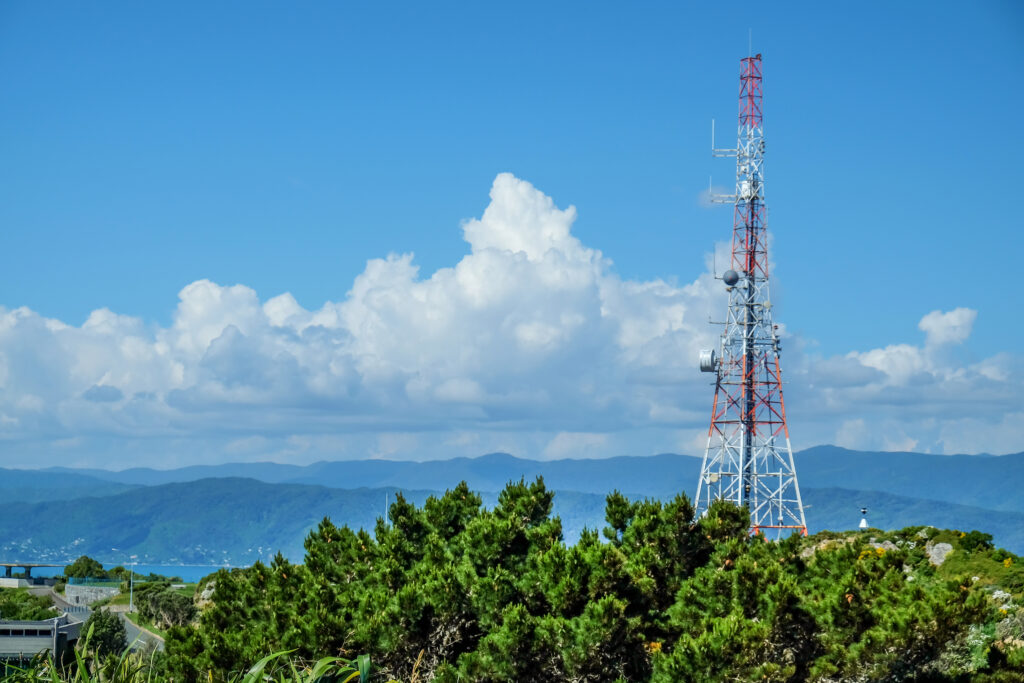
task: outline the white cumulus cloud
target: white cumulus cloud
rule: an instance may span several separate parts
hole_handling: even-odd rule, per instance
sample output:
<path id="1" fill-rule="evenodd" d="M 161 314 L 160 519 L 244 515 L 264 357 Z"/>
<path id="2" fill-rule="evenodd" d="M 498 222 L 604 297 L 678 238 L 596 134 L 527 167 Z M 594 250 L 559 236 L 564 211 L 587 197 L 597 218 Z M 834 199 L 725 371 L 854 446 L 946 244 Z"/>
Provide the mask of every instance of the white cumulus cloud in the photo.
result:
<path id="1" fill-rule="evenodd" d="M 967 342 L 978 311 L 958 307 L 947 312 L 932 311 L 921 319 L 918 326 L 925 334 L 924 344 L 898 344 L 865 351 L 853 351 L 842 357 L 820 358 L 808 355 L 798 363 L 793 389 L 808 418 L 807 424 L 816 442 L 832 442 L 852 448 L 884 450 L 920 450 L 942 453 L 1004 453 L 1024 449 L 1024 441 L 1013 439 L 1023 433 L 1011 416 L 1024 402 L 1024 369 L 1020 355 L 1003 353 L 974 362 L 964 362 L 951 348 Z"/>
<path id="2" fill-rule="evenodd" d="M 724 287 L 707 270 L 681 286 L 660 280 L 623 280 L 600 250 L 582 244 L 572 233 L 577 210 L 561 207 L 525 180 L 503 173 L 495 179 L 486 211 L 462 224 L 468 251 L 454 265 L 424 275 L 410 253 L 370 259 L 344 297 L 307 311 L 288 292 L 264 300 L 250 287 L 200 280 L 182 288 L 171 325 L 163 328 L 100 308 L 79 327 L 45 318 L 26 308 L 0 310 L 0 465 L 74 463 L 117 467 L 131 464 L 170 465 L 233 459 L 313 460 L 318 458 L 454 456 L 504 450 L 528 457 L 580 457 L 669 451 L 703 441 L 713 389 L 694 366 L 698 350 L 717 345 L 717 330 L 706 323 L 709 312 L 720 318 L 726 306 Z M 923 345 L 897 345 L 824 359 L 802 352 L 799 338 L 787 343 L 787 401 L 797 446 L 837 440 L 847 445 L 957 447 L 952 419 L 997 420 L 1004 412 L 991 406 L 1021 398 L 1020 357 L 1005 354 L 970 364 L 950 362 L 949 349 L 967 341 L 977 312 L 961 308 L 930 313 L 922 319 Z M 1000 424 L 996 444 L 1004 447 L 1017 433 L 1011 424 Z"/>
<path id="3" fill-rule="evenodd" d="M 926 333 L 926 345 L 953 344 L 964 343 L 970 335 L 974 323 L 977 316 L 977 311 L 961 307 L 948 312 L 934 311 L 924 316 L 917 327 Z"/>

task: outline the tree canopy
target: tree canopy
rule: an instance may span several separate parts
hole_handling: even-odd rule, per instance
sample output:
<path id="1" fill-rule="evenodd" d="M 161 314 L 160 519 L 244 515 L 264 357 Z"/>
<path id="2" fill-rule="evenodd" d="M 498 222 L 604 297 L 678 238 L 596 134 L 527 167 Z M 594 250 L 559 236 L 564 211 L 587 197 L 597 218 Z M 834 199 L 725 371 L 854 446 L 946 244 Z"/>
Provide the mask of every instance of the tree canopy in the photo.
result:
<path id="1" fill-rule="evenodd" d="M 0 589 L 0 619 L 9 620 L 39 620 L 51 618 L 56 616 L 49 598 L 44 596 L 34 595 L 25 590 L 19 589 Z"/>
<path id="2" fill-rule="evenodd" d="M 84 554 L 63 569 L 65 578 L 81 578 L 103 579 L 108 577 L 107 573 L 100 562 Z"/>
<path id="3" fill-rule="evenodd" d="M 127 638 L 126 627 L 118 615 L 105 610 L 97 610 L 90 615 L 83 626 L 82 634 L 88 637 L 88 646 L 101 658 L 110 655 L 120 655 L 127 646 Z"/>
<path id="4" fill-rule="evenodd" d="M 749 536 L 747 512 L 726 502 L 717 503 L 699 520 L 684 494 L 668 502 L 632 500 L 616 492 L 608 496 L 603 534 L 588 529 L 573 547 L 562 543 L 560 519 L 551 515 L 553 493 L 539 480 L 509 483 L 491 510 L 463 483 L 417 508 L 399 495 L 373 533 L 336 526 L 327 518 L 305 539 L 306 563 L 297 566 L 279 555 L 268 565 L 216 572 L 203 587 L 208 600 L 195 627 L 170 629 L 166 665 L 177 680 L 225 680 L 271 651 L 294 650 L 297 657 L 369 655 L 383 677 L 441 681 L 513 681 L 914 680 L 953 680 L 964 673 L 1009 670 L 1024 665 L 1024 650 L 995 632 L 1002 616 L 990 593 L 968 577 L 942 575 L 929 561 L 924 548 L 934 530 L 909 529 L 893 534 L 797 537 L 776 543 Z"/>

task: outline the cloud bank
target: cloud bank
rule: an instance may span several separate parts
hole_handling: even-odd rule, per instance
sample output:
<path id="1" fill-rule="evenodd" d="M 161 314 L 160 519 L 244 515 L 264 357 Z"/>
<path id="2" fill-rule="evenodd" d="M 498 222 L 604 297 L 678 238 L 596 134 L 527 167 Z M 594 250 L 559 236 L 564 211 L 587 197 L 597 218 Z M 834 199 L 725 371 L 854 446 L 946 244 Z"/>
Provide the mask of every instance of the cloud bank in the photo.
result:
<path id="1" fill-rule="evenodd" d="M 716 330 L 707 324 L 709 314 L 720 318 L 726 305 L 723 288 L 707 271 L 688 284 L 620 279 L 610 260 L 572 235 L 575 207 L 562 209 L 528 182 L 503 173 L 495 179 L 486 211 L 462 225 L 469 252 L 455 265 L 422 278 L 411 253 L 370 260 L 343 299 L 307 311 L 288 293 L 263 301 L 252 288 L 200 280 L 182 288 L 171 326 L 159 327 L 100 308 L 79 327 L 43 317 L 26 308 L 0 309 L 0 464 L 165 465 L 231 460 L 383 457 L 430 458 L 505 450 L 527 457 L 577 457 L 676 451 L 699 454 L 710 408 L 711 388 L 694 366 L 698 350 L 716 345 Z M 925 314 L 918 325 L 926 337 L 920 346 L 897 345 L 824 359 L 802 351 L 802 339 L 790 340 L 785 353 L 791 425 L 797 447 L 830 441 L 855 447 L 971 452 L 1019 450 L 1024 442 L 1024 416 L 1007 408 L 1022 405 L 1020 357 L 1005 354 L 971 363 L 959 362 L 956 351 L 969 337 L 977 312 L 959 308 Z"/>

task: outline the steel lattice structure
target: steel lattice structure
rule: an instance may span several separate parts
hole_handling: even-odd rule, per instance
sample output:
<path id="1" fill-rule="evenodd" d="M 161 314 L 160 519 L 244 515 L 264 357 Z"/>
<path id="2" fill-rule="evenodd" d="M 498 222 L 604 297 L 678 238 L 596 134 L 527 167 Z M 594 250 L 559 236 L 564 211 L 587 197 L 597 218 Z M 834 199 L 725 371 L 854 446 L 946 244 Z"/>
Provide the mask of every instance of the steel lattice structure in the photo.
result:
<path id="1" fill-rule="evenodd" d="M 806 523 L 790 443 L 782 391 L 779 331 L 773 321 L 769 292 L 769 273 L 763 175 L 764 145 L 762 106 L 762 62 L 760 54 L 741 60 L 738 139 L 736 149 L 715 149 L 712 132 L 712 149 L 715 156 L 736 156 L 736 194 L 718 196 L 714 200 L 735 206 L 730 269 L 722 275 L 730 300 L 719 351 L 702 351 L 699 369 L 716 374 L 715 389 L 708 439 L 697 490 L 696 503 L 698 513 L 705 513 L 713 500 L 721 498 L 749 508 L 752 532 L 778 537 L 796 531 L 806 535 Z"/>

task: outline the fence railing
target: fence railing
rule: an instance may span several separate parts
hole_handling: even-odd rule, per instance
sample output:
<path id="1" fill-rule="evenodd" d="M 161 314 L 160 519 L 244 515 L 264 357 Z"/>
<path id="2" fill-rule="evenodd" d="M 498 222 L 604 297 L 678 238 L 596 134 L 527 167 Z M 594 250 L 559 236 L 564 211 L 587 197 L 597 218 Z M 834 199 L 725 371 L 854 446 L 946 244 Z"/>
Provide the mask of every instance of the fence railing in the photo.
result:
<path id="1" fill-rule="evenodd" d="M 99 579 L 91 578 L 69 577 L 66 582 L 68 585 L 89 586 L 94 586 L 115 587 L 120 586 L 123 582 L 117 579 Z"/>

